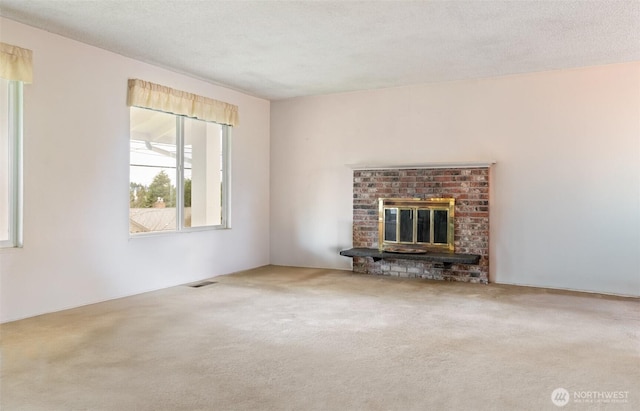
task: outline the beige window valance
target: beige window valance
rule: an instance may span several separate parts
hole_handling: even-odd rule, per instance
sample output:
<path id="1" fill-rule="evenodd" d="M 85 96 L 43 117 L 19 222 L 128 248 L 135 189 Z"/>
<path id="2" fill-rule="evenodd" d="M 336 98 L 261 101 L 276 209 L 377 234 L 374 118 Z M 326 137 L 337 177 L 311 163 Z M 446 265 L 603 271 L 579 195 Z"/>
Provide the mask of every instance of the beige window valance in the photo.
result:
<path id="1" fill-rule="evenodd" d="M 128 106 L 133 106 L 152 109 L 218 123 L 234 126 L 238 125 L 239 121 L 238 110 L 237 106 L 205 97 L 145 81 L 137 79 L 129 79 L 128 84 L 128 93 L 127 102 Z"/>
<path id="2" fill-rule="evenodd" d="M 33 75 L 32 72 L 32 51 L 5 43 L 0 42 L 0 77 L 9 80 L 21 81 L 25 83 L 31 83 Z"/>

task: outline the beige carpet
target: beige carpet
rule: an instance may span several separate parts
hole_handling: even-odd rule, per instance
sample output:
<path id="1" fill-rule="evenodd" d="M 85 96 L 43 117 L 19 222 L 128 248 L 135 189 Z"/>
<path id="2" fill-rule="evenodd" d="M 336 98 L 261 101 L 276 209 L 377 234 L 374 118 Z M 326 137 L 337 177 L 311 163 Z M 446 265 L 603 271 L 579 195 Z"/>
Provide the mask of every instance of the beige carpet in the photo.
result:
<path id="1" fill-rule="evenodd" d="M 558 410 L 550 398 L 554 389 L 565 388 L 569 394 L 562 409 L 640 410 L 640 306 L 638 300 L 510 286 L 468 284 L 367 276 L 332 270 L 270 267 L 214 278 L 217 283 L 202 288 L 178 287 L 10 323 L 2 325 L 2 374 L 0 403 L 3 410 L 498 410 Z"/>

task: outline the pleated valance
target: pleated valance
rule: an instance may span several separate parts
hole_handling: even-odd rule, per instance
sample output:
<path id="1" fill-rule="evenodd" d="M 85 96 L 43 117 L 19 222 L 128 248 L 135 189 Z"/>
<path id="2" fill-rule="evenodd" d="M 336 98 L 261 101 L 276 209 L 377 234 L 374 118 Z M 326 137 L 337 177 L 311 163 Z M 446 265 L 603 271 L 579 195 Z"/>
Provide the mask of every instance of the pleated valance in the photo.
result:
<path id="1" fill-rule="evenodd" d="M 21 81 L 25 83 L 31 83 L 33 75 L 32 62 L 32 51 L 5 43 L 0 42 L 0 77 L 8 80 Z"/>
<path id="2" fill-rule="evenodd" d="M 238 107 L 234 105 L 201 96 L 145 81 L 137 79 L 129 79 L 128 84 L 128 93 L 127 102 L 128 106 L 133 106 L 152 109 L 156 110 L 218 123 L 227 125 L 236 126 L 239 122 Z"/>

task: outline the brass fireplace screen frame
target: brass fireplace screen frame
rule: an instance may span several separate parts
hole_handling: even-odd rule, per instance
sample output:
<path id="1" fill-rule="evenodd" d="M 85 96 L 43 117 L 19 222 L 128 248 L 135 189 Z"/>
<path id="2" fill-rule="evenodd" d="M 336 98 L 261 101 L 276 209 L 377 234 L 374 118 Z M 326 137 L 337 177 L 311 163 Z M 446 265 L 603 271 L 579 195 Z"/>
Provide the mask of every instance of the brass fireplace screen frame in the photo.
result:
<path id="1" fill-rule="evenodd" d="M 455 198 L 432 198 L 428 199 L 412 198 L 379 198 L 379 238 L 378 242 L 380 251 L 415 253 L 431 251 L 454 251 L 454 218 Z"/>

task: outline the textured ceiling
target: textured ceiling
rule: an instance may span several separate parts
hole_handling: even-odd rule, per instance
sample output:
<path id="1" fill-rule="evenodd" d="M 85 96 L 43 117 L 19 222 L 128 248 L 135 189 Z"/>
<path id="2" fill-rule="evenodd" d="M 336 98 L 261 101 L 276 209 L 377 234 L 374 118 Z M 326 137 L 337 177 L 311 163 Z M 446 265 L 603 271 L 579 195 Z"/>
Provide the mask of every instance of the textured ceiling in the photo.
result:
<path id="1" fill-rule="evenodd" d="M 94 1 L 48 0 L 0 0 L 0 15 L 14 20 L 134 58 L 272 100 L 301 96 L 494 76 L 640 60 L 640 1 L 284 1 L 106 0 Z"/>

